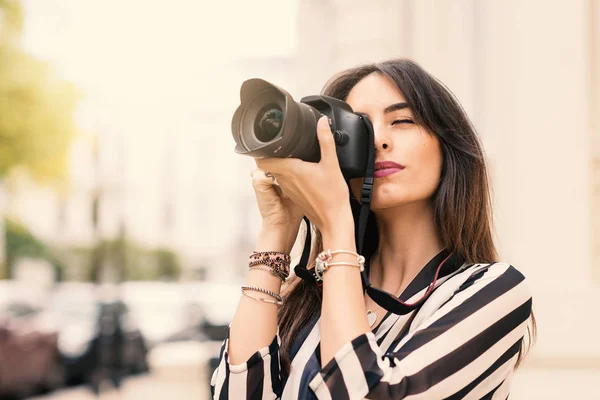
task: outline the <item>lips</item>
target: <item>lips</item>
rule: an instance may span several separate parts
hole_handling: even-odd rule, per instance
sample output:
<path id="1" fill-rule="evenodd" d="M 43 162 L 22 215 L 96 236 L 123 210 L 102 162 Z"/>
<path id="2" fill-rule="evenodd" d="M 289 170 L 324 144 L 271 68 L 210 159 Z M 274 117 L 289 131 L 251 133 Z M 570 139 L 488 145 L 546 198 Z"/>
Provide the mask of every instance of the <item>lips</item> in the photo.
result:
<path id="1" fill-rule="evenodd" d="M 378 170 L 389 169 L 402 169 L 406 168 L 402 165 L 391 161 L 385 161 L 381 162 L 376 162 L 374 166 L 376 171 Z"/>
<path id="2" fill-rule="evenodd" d="M 375 163 L 375 167 L 374 178 L 381 178 L 395 173 L 400 171 L 405 168 L 403 165 L 394 162 L 388 161 L 379 162 Z"/>

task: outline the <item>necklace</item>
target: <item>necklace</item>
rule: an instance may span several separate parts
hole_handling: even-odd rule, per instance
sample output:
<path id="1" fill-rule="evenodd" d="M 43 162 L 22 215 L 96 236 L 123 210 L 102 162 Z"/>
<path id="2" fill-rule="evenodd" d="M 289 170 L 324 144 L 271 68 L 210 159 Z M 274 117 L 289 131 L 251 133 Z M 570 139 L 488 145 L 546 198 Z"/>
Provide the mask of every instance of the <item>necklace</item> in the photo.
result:
<path id="1" fill-rule="evenodd" d="M 370 327 L 373 327 L 377 319 L 377 315 L 371 310 L 367 310 L 367 313 L 366 313 L 368 321 Z"/>
<path id="2" fill-rule="evenodd" d="M 434 278 L 433 283 L 428 286 L 428 290 L 419 302 L 423 300 L 423 298 L 427 297 L 428 293 L 430 292 L 432 288 L 435 284 L 438 278 L 438 274 L 443 264 L 452 256 L 453 252 L 450 252 L 438 266 Z M 370 327 L 374 327 L 373 326 L 377 320 L 377 314 L 369 309 L 366 314 Z M 399 292 L 401 292 L 400 287 L 393 296 L 395 297 L 399 296 Z M 371 260 L 369 260 L 369 276 L 370 274 L 370 268 Z M 443 251 L 445 249 L 445 248 L 441 250 Z M 429 263 L 425 266 L 429 265 Z M 369 278 L 370 281 L 370 275 Z"/>
<path id="3" fill-rule="evenodd" d="M 370 328 L 371 326 L 371 329 L 376 322 L 378 318 L 377 314 L 373 311 L 370 309 L 368 309 L 366 314 Z M 384 311 L 385 311 L 387 312 L 388 311 L 384 309 Z"/>

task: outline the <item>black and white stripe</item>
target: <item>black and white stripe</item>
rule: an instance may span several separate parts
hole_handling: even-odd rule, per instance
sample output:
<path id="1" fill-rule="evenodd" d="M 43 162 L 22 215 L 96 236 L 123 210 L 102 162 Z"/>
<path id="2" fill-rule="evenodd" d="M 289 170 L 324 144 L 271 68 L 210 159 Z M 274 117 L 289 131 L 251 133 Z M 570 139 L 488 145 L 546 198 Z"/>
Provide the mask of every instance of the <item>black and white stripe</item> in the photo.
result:
<path id="1" fill-rule="evenodd" d="M 480 265 L 465 266 L 439 279 L 434 292 L 420 308 L 407 315 L 399 316 L 389 313 L 373 331 L 359 336 L 342 347 L 328 364 L 321 368 L 319 345 L 320 329 L 319 318 L 295 340 L 300 346 L 293 356 L 290 376 L 281 377 L 279 355 L 280 338 L 278 332 L 271 345 L 259 350 L 241 365 L 229 365 L 227 352 L 228 340 L 223 343 L 220 365 L 212 376 L 211 387 L 215 399 L 364 399 L 508 399 L 513 371 L 531 312 L 532 304 L 531 294 L 523 276 L 518 270 L 506 263 Z M 420 297 L 429 285 L 430 271 L 422 271 L 399 298 L 413 302 Z"/>

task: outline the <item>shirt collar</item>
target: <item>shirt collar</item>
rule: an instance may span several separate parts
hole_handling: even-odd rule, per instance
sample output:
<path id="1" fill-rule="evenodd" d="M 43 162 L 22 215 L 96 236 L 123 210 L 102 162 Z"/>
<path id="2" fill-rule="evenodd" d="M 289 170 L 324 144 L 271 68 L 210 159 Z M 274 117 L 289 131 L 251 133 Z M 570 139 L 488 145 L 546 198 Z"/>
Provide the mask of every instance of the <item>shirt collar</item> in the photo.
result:
<path id="1" fill-rule="evenodd" d="M 438 274 L 437 279 L 439 279 L 452 273 L 458 269 L 461 265 L 460 261 L 454 252 L 452 253 L 447 249 L 443 249 L 428 262 L 426 264 L 412 280 L 400 295 L 399 300 L 406 301 L 422 290 L 430 286 L 433 282 L 437 271 L 441 263 L 450 255 L 450 256 L 442 266 Z M 367 274 L 369 273 L 371 257 L 369 257 L 365 263 L 365 267 Z"/>

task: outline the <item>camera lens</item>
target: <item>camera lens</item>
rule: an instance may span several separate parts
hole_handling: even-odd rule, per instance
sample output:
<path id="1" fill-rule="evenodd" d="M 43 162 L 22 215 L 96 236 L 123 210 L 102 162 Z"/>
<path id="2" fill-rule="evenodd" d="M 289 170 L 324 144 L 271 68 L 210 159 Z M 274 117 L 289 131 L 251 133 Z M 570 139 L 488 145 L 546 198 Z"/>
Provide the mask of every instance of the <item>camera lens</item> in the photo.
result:
<path id="1" fill-rule="evenodd" d="M 297 158 L 306 161 L 318 162 L 320 158 L 320 150 L 316 132 L 316 122 L 321 114 L 316 108 L 301 102 L 297 102 L 284 90 L 266 81 L 259 79 L 249 79 L 244 82 L 240 90 L 240 97 L 241 103 L 235 112 L 231 122 L 232 135 L 236 143 L 235 152 L 248 155 L 257 158 L 274 157 L 283 158 Z"/>
<path id="2" fill-rule="evenodd" d="M 283 125 L 284 117 L 281 108 L 275 104 L 268 104 L 262 108 L 257 114 L 254 125 L 254 131 L 257 139 L 262 142 L 268 142 L 274 139 L 280 132 Z"/>

